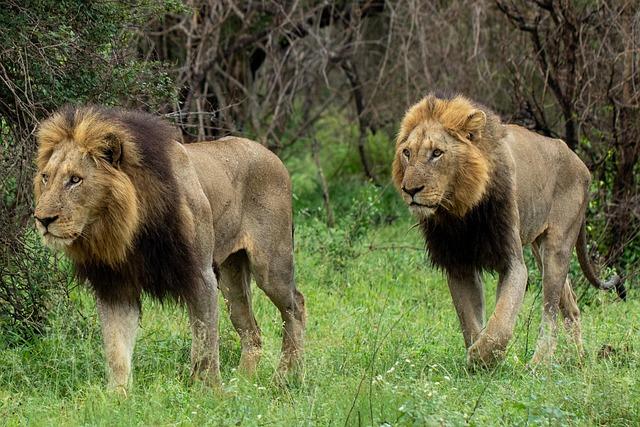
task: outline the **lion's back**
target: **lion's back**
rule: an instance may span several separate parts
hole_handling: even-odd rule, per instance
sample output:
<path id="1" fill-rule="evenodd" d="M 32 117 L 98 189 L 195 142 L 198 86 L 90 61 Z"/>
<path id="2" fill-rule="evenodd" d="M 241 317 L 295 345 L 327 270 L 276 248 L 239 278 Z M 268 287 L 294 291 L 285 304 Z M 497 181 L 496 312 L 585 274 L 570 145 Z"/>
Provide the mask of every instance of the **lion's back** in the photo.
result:
<path id="1" fill-rule="evenodd" d="M 288 172 L 278 157 L 272 152 L 260 144 L 245 138 L 235 137 L 226 137 L 218 140 L 201 142 L 184 145 L 187 152 L 199 175 L 217 175 L 212 168 L 216 167 L 218 171 L 223 171 L 231 181 L 243 178 L 251 180 L 251 176 L 258 176 L 263 179 L 284 178 L 288 181 Z"/>
<path id="2" fill-rule="evenodd" d="M 532 181 L 542 184 L 562 184 L 567 185 L 573 183 L 588 184 L 590 177 L 589 170 L 582 161 L 562 140 L 543 136 L 516 125 L 508 125 L 507 145 L 513 155 L 516 166 L 516 172 L 519 181 Z"/>

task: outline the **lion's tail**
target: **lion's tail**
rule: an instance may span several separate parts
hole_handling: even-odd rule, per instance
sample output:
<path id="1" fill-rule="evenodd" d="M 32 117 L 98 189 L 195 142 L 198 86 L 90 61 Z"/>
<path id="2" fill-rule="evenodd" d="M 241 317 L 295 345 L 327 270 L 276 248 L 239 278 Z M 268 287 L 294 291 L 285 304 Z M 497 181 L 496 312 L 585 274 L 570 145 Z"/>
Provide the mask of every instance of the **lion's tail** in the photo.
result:
<path id="1" fill-rule="evenodd" d="M 626 300 L 626 289 L 622 277 L 617 274 L 603 282 L 596 274 L 592 263 L 589 257 L 587 245 L 586 226 L 586 222 L 583 221 L 576 244 L 576 250 L 580 266 L 587 280 L 595 287 L 599 289 L 606 290 L 615 289 L 618 295 L 622 300 Z"/>

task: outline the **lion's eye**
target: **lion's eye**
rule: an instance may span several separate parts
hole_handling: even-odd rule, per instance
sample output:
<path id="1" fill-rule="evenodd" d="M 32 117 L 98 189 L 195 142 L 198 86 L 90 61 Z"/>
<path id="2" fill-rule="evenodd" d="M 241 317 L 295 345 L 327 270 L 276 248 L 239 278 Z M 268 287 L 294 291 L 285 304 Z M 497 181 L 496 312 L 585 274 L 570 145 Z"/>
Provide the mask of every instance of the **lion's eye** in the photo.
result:
<path id="1" fill-rule="evenodd" d="M 406 148 L 402 150 L 403 155 L 408 158 L 409 158 L 411 153 L 409 149 Z"/>
<path id="2" fill-rule="evenodd" d="M 81 182 L 82 180 L 82 178 L 78 176 L 74 175 L 70 177 L 69 182 L 72 184 L 77 184 Z"/>
<path id="3" fill-rule="evenodd" d="M 433 149 L 432 156 L 434 158 L 438 158 L 444 154 L 442 150 L 436 149 L 434 151 Z"/>
<path id="4" fill-rule="evenodd" d="M 48 180 L 48 176 L 47 174 L 43 174 L 41 175 L 42 183 L 46 185 Z"/>

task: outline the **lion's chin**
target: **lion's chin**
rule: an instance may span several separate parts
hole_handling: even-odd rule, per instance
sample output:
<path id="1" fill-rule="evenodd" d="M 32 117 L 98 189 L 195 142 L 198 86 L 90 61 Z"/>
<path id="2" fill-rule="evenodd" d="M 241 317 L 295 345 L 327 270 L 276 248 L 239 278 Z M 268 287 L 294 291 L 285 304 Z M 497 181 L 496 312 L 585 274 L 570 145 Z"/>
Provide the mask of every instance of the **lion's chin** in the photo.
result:
<path id="1" fill-rule="evenodd" d="M 62 237 L 56 236 L 48 232 L 41 236 L 46 246 L 54 250 L 58 251 L 62 251 L 66 249 L 73 244 L 76 238 L 68 237 Z"/>
<path id="2" fill-rule="evenodd" d="M 437 208 L 423 205 L 414 204 L 410 204 L 409 209 L 413 215 L 420 219 L 425 219 L 433 216 Z"/>

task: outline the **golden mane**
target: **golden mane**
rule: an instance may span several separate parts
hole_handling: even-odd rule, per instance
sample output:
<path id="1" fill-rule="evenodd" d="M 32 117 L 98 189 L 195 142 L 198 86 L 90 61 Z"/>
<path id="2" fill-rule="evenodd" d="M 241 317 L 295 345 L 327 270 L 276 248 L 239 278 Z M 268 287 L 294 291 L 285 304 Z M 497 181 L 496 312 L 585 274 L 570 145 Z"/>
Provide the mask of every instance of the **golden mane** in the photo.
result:
<path id="1" fill-rule="evenodd" d="M 105 154 L 114 148 L 114 142 L 119 142 L 127 152 L 127 163 L 132 164 L 139 164 L 140 156 L 129 132 L 122 124 L 106 116 L 100 109 L 94 107 L 76 108 L 67 107 L 55 113 L 40 125 L 37 134 L 37 138 L 39 146 L 37 160 L 37 168 L 43 169 L 55 148 L 60 144 L 67 141 L 74 143 L 78 149 L 97 160 L 104 158 Z"/>
<path id="2" fill-rule="evenodd" d="M 401 144 L 418 125 L 431 121 L 439 123 L 448 131 L 462 138 L 467 138 L 471 133 L 474 139 L 481 138 L 481 134 L 488 122 L 489 115 L 495 117 L 494 113 L 489 113 L 482 107 L 462 96 L 458 95 L 450 99 L 439 98 L 431 93 L 407 110 L 403 118 L 396 144 Z"/>
<path id="3" fill-rule="evenodd" d="M 94 160 L 96 166 L 91 179 L 91 184 L 103 189 L 94 200 L 87 201 L 95 211 L 81 237 L 75 240 L 65 251 L 74 263 L 78 276 L 82 279 L 89 279 L 95 291 L 104 298 L 116 298 L 124 293 L 135 293 L 143 289 L 161 299 L 168 295 L 184 297 L 192 290 L 195 279 L 193 271 L 194 250 L 186 245 L 184 221 L 175 219 L 181 203 L 181 190 L 175 178 L 170 151 L 173 144 L 180 141 L 180 136 L 169 123 L 146 113 L 88 106 L 64 108 L 42 123 L 38 131 L 38 148 L 37 165 L 39 170 L 44 169 L 58 147 L 69 146 Z M 36 200 L 41 193 L 39 173 L 34 181 Z"/>
<path id="4" fill-rule="evenodd" d="M 132 247 L 135 234 L 140 226 L 141 213 L 137 190 L 126 170 L 140 164 L 140 155 L 131 135 L 125 127 L 95 107 L 76 108 L 66 107 L 54 114 L 40 125 L 37 134 L 38 143 L 37 166 L 38 170 L 43 170 L 51 158 L 56 148 L 63 144 L 73 144 L 74 148 L 93 159 L 97 166 L 95 179 L 110 188 L 107 200 L 103 200 L 100 214 L 91 226 L 92 239 L 78 239 L 67 251 L 69 256 L 76 262 L 82 263 L 92 260 L 97 260 L 111 266 L 116 266 L 123 261 Z M 126 151 L 126 163 L 117 167 L 109 162 L 115 152 L 121 157 L 122 152 Z M 36 200 L 41 193 L 40 180 L 36 176 L 35 183 Z"/>

